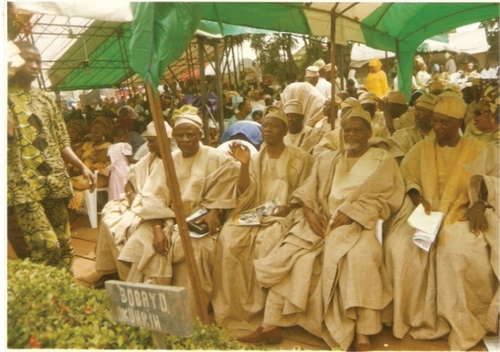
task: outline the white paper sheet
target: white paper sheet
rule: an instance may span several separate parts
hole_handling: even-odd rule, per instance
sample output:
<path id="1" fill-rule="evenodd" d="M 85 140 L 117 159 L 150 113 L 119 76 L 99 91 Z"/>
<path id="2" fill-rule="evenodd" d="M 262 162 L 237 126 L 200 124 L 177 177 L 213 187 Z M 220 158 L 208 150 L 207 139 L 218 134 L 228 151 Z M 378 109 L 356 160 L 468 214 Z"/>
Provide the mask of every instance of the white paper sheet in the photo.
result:
<path id="1" fill-rule="evenodd" d="M 439 231 L 442 222 L 444 217 L 444 213 L 440 212 L 433 212 L 429 215 L 425 214 L 424 206 L 421 203 L 408 218 L 408 222 L 412 227 L 416 229 L 413 239 L 413 241 L 417 246 L 426 251 L 429 251 L 431 246 L 435 239 Z"/>

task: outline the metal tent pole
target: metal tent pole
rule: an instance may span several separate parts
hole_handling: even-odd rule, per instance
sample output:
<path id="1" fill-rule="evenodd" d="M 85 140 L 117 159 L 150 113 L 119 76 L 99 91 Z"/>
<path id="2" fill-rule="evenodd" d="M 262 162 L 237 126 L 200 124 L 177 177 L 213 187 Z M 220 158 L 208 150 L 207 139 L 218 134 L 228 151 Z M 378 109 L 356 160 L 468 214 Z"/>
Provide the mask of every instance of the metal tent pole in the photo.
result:
<path id="1" fill-rule="evenodd" d="M 234 42 L 232 36 L 231 39 L 231 50 L 233 65 L 234 71 L 235 83 L 233 89 L 233 90 L 237 91 L 238 83 L 238 69 L 236 63 L 235 53 L 234 48 Z"/>
<path id="2" fill-rule="evenodd" d="M 217 116 L 219 124 L 219 132 L 221 137 L 224 132 L 224 113 L 223 115 L 224 108 L 224 104 L 222 88 L 221 65 L 220 44 L 220 40 L 218 40 L 214 43 L 215 45 L 215 76 L 216 80 L 215 85 L 216 85 L 217 101 L 218 101 L 217 108 Z"/>
<path id="3" fill-rule="evenodd" d="M 208 117 L 206 111 L 207 96 L 205 76 L 204 39 L 203 37 L 199 36 L 198 39 L 199 66 L 200 78 L 200 90 L 201 90 L 200 94 L 202 105 L 201 107 L 203 124 L 204 138 L 204 142 L 207 146 L 209 144 L 208 123 Z"/>

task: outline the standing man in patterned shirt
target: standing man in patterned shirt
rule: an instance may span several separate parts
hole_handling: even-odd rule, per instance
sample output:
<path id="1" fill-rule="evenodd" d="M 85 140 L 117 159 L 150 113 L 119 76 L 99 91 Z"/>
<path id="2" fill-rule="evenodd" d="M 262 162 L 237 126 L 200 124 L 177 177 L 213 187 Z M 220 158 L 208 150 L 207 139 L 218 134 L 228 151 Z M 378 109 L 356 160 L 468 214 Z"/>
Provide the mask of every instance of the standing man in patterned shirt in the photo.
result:
<path id="1" fill-rule="evenodd" d="M 8 80 L 8 206 L 13 207 L 23 236 L 31 250 L 31 261 L 60 267 L 72 272 L 73 252 L 70 242 L 69 220 L 65 200 L 73 194 L 69 181 L 69 177 L 65 169 L 65 160 L 80 169 L 93 190 L 96 182 L 94 175 L 76 156 L 70 146 L 70 140 L 62 117 L 53 99 L 44 92 L 31 86 L 32 82 L 37 78 L 41 70 L 41 57 L 37 48 L 29 42 L 21 41 L 15 43 L 24 62 Z"/>

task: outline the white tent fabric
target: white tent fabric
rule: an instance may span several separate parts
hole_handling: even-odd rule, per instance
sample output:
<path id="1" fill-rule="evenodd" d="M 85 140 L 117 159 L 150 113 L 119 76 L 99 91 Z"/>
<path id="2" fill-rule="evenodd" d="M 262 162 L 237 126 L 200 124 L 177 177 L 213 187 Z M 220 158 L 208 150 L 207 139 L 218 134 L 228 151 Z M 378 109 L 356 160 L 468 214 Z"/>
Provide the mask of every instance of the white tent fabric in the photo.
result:
<path id="1" fill-rule="evenodd" d="M 479 28 L 475 30 L 467 32 L 448 33 L 448 44 L 430 39 L 426 40 L 421 46 L 427 52 L 450 51 L 458 53 L 466 53 L 472 55 L 489 51 L 490 46 L 487 41 L 486 32 L 484 28 Z"/>
<path id="2" fill-rule="evenodd" d="M 486 32 L 484 28 L 477 28 L 479 29 L 470 32 L 460 33 L 453 33 L 449 34 L 450 40 L 450 44 L 457 47 L 460 52 L 466 53 L 471 55 L 486 52 L 490 49 L 490 45 L 488 44 L 487 39 Z"/>
<path id="3" fill-rule="evenodd" d="M 122 1 L 94 1 L 68 2 L 15 2 L 16 7 L 36 13 L 57 16 L 66 16 L 71 18 L 76 17 L 88 19 L 92 19 L 101 21 L 118 22 L 130 22 L 134 19 L 129 5 L 130 1 L 126 0 Z"/>
<path id="4" fill-rule="evenodd" d="M 424 41 L 418 49 L 419 52 L 436 52 L 445 51 L 456 52 L 456 53 L 460 52 L 460 48 L 450 43 L 444 43 L 440 41 L 437 41 L 429 39 L 429 40 Z"/>
<path id="5" fill-rule="evenodd" d="M 259 82 L 262 78 L 262 72 L 260 67 L 257 61 L 249 58 L 244 58 L 239 61 L 238 66 L 240 68 L 248 73 L 253 73 L 259 78 Z M 215 76 L 215 69 L 214 71 L 215 64 L 213 61 L 212 64 L 206 66 L 205 71 L 205 76 Z M 234 72 L 234 68 L 231 64 L 228 65 L 229 72 Z M 222 61 L 221 65 L 223 68 L 226 64 L 227 57 Z M 230 56 L 229 63 L 230 63 L 232 58 Z M 240 72 L 237 72 L 239 79 Z"/>
<path id="6" fill-rule="evenodd" d="M 336 20 L 335 28 L 336 32 L 335 37 L 336 44 L 346 45 L 350 41 L 365 43 L 365 39 L 361 29 L 361 21 L 383 4 L 380 2 L 364 2 L 362 6 L 352 6 L 358 3 L 341 2 L 337 3 L 327 2 L 313 2 L 309 7 L 304 10 L 311 32 L 318 36 L 330 36 L 331 26 L 331 11 L 334 6 L 337 14 L 342 14 Z M 314 9 L 320 10 L 321 12 L 312 10 Z"/>
<path id="7" fill-rule="evenodd" d="M 395 57 L 394 53 L 387 51 L 377 50 L 360 43 L 355 43 L 352 48 L 351 55 L 351 60 L 350 67 L 356 68 L 360 68 L 366 64 L 372 59 L 382 59 Z"/>
<path id="8" fill-rule="evenodd" d="M 484 28 L 479 28 L 470 32 L 448 33 L 448 43 L 430 39 L 425 40 L 419 48 L 423 48 L 425 52 L 435 52 L 448 51 L 458 53 L 466 53 L 472 55 L 486 52 L 491 48 L 487 41 L 486 32 Z M 358 68 L 363 66 L 369 62 L 372 58 L 382 59 L 395 57 L 395 53 L 377 50 L 360 43 L 354 43 L 351 54 L 351 67 Z"/>

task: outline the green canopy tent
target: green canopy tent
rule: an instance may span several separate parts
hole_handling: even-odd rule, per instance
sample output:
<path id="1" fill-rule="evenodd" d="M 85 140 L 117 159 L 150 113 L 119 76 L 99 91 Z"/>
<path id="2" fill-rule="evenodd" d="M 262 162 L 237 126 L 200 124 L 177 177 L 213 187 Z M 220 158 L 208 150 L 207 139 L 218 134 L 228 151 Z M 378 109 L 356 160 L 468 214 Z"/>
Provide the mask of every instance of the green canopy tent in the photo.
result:
<path id="1" fill-rule="evenodd" d="M 18 5 L 42 13 L 91 18 L 109 22 L 93 25 L 88 30 L 90 35 L 96 33 L 98 27 L 112 28 L 115 20 L 114 27 L 123 28 L 123 32 L 115 31 L 105 40 L 98 41 L 95 47 L 88 41 L 88 55 L 83 55 L 83 43 L 79 39 L 60 61 L 66 64 L 65 69 L 55 63 L 53 69 L 59 69 L 59 73 L 49 73 L 54 77 L 58 76 L 51 88 L 62 90 L 93 88 L 100 86 L 112 86 L 122 82 L 134 73 L 121 67 L 112 67 L 121 64 L 129 58 L 135 71 L 144 79 L 153 79 L 152 83 L 157 83 L 165 68 L 181 56 L 198 29 L 214 34 L 231 35 L 252 32 L 258 29 L 333 37 L 335 43 L 345 45 L 349 41 L 363 43 L 373 48 L 396 53 L 402 90 L 409 96 L 414 51 L 425 39 L 470 23 L 487 20 L 499 16 L 500 5 L 494 2 L 484 3 L 350 3 L 346 2 L 290 3 L 198 2 L 194 3 L 158 2 L 131 3 L 127 0 L 112 4 L 103 4 L 102 8 L 88 7 L 81 3 L 23 3 Z M 112 58 L 120 52 L 121 58 Z M 119 72 L 111 73 L 112 68 Z"/>
<path id="2" fill-rule="evenodd" d="M 498 15 L 498 5 L 483 4 L 382 4 L 361 15 L 352 18 L 342 17 L 352 9 L 368 10 L 355 3 L 340 10 L 346 3 L 326 4 L 320 6 L 329 6 L 330 10 L 317 8 L 313 11 L 313 3 L 307 7 L 283 3 L 132 3 L 134 36 L 131 41 L 132 66 L 149 85 L 149 96 L 154 99 L 150 86 L 156 86 L 165 67 L 177 58 L 177 53 L 184 50 L 197 29 L 201 18 L 223 24 L 230 24 L 269 29 L 285 32 L 305 33 L 319 35 L 320 31 L 314 32 L 311 24 L 317 25 L 324 18 L 324 26 L 318 29 L 325 30 L 330 25 L 330 34 L 333 44 L 337 42 L 336 33 L 345 34 L 339 30 L 352 29 L 352 38 L 356 35 L 368 45 L 376 48 L 395 52 L 400 62 L 398 66 L 403 91 L 409 96 L 411 71 L 414 51 L 423 40 L 429 37 L 466 24 L 492 18 Z M 162 126 L 157 126 L 159 138 L 168 140 Z M 169 157 L 168 145 L 162 153 L 162 157 Z M 307 15 L 319 15 L 311 23 Z M 153 114 L 158 124 L 162 120 Z M 332 44 L 332 59 L 334 59 L 334 48 Z M 199 313 L 203 316 L 203 308 L 199 308 Z"/>
<path id="3" fill-rule="evenodd" d="M 135 74 L 130 65 L 130 56 L 129 45 L 132 34 L 131 23 L 124 23 L 95 21 L 83 32 L 77 37 L 75 42 L 47 71 L 45 76 L 50 82 L 50 88 L 60 91 L 106 88 L 117 86 L 131 77 Z"/>
<path id="4" fill-rule="evenodd" d="M 94 21 L 87 29 L 77 36 L 75 43 L 58 58 L 46 72 L 45 78 L 49 80 L 51 89 L 61 91 L 118 87 L 123 82 L 137 75 L 130 65 L 130 42 L 133 32 L 131 23 Z M 237 36 L 242 34 L 259 33 L 271 33 L 269 31 L 246 27 L 230 25 L 221 25 L 225 36 Z M 201 21 L 197 32 L 206 36 L 221 36 L 219 25 L 215 22 Z M 177 60 L 184 54 L 185 50 L 177 54 Z M 178 73 L 182 72 L 174 69 Z M 163 69 L 161 78 L 164 74 Z"/>
<path id="5" fill-rule="evenodd" d="M 266 29 L 282 32 L 300 33 L 321 36 L 335 36 L 334 42 L 342 44 L 349 40 L 361 42 L 373 48 L 395 52 L 399 63 L 398 67 L 401 87 L 409 99 L 411 91 L 411 78 L 414 52 L 425 39 L 467 24 L 498 17 L 500 7 L 498 3 L 309 3 L 237 3 L 223 2 L 201 3 L 131 3 L 134 20 L 133 24 L 134 34 L 131 43 L 131 66 L 146 80 L 150 80 L 154 85 L 166 65 L 173 62 L 192 37 L 202 19 L 222 24 L 227 24 Z M 335 31 L 331 29 L 333 22 Z"/>
<path id="6" fill-rule="evenodd" d="M 497 17 L 499 12 L 499 5 L 495 3 L 311 3 L 304 4 L 294 3 L 229 3 L 223 2 L 201 3 L 144 2 L 131 4 L 134 19 L 132 24 L 133 34 L 130 43 L 131 66 L 146 83 L 158 137 L 168 185 L 173 197 L 173 205 L 180 232 L 199 313 L 204 323 L 208 321 L 204 299 L 201 290 L 188 231 L 167 135 L 164 124 L 159 100 L 152 88 L 157 86 L 165 68 L 179 57 L 189 44 L 199 26 L 202 19 L 217 23 L 223 36 L 225 24 L 287 32 L 308 34 L 331 37 L 333 43 L 342 43 L 348 40 L 362 42 L 377 49 L 396 52 L 399 62 L 398 68 L 401 86 L 409 98 L 411 73 L 414 51 L 425 39 L 460 26 Z"/>

